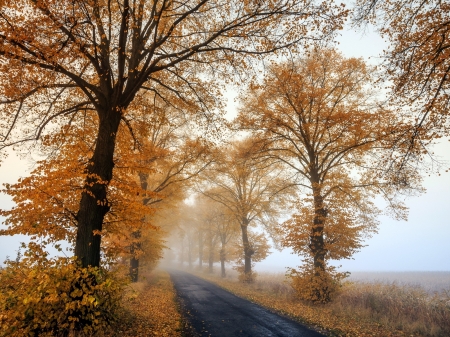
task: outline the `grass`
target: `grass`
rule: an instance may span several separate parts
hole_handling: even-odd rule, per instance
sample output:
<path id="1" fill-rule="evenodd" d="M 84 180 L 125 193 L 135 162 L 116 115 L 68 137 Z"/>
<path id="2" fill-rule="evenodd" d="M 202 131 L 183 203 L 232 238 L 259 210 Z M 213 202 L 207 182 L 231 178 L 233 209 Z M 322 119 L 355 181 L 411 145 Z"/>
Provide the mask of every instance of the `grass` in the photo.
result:
<path id="1" fill-rule="evenodd" d="M 295 294 L 283 274 L 260 273 L 253 284 L 241 284 L 234 275 L 222 280 L 218 275 L 204 274 L 199 275 L 240 296 L 296 319 L 330 336 L 381 336 L 386 337 L 393 336 L 420 336 L 439 337 L 450 336 L 450 296 L 449 292 L 431 295 L 423 288 L 418 286 L 399 285 L 395 283 L 379 282 L 345 282 L 334 302 L 324 305 L 316 305 L 296 299 Z"/>
<path id="2" fill-rule="evenodd" d="M 144 276 L 144 281 L 131 284 L 127 290 L 123 299 L 124 313 L 116 330 L 116 335 L 125 337 L 148 336 L 156 336 L 181 337 L 181 317 L 176 304 L 174 288 L 166 271 L 156 270 Z"/>

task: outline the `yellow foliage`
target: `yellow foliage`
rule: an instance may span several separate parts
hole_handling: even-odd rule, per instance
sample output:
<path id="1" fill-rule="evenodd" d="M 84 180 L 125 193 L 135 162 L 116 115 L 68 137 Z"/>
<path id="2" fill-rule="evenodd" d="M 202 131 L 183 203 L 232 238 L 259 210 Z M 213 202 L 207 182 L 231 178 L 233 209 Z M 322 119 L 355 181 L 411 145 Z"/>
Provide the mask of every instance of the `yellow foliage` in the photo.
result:
<path id="1" fill-rule="evenodd" d="M 73 258 L 59 258 L 47 259 L 47 255 L 35 245 L 31 244 L 30 250 L 25 253 L 25 258 L 19 261 L 7 261 L 7 267 L 1 270 L 0 277 L 0 312 L 2 312 L 0 328 L 0 336 L 66 336 L 70 333 L 76 332 L 82 335 L 107 335 L 111 325 L 119 318 L 118 313 L 124 280 L 120 278 L 115 274 L 99 268 L 80 268 Z"/>
<path id="2" fill-rule="evenodd" d="M 292 268 L 290 271 L 289 276 L 292 280 L 292 286 L 296 292 L 297 296 L 302 300 L 311 301 L 315 303 L 326 303 L 332 300 L 340 286 L 341 280 L 348 275 L 345 273 L 340 273 L 336 272 L 335 268 L 331 266 L 327 266 L 325 270 L 322 270 L 318 268 L 314 268 L 311 263 L 306 263 L 297 270 Z"/>

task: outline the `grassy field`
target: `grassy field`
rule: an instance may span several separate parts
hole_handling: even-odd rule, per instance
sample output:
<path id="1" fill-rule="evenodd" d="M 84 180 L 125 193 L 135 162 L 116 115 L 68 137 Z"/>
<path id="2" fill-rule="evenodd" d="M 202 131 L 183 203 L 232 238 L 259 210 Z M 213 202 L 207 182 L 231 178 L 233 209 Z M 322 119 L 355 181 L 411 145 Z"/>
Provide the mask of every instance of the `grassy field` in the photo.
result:
<path id="1" fill-rule="evenodd" d="M 440 284 L 445 285 L 447 275 L 439 273 L 416 279 L 421 281 L 412 282 L 412 278 L 391 279 L 376 277 L 367 277 L 356 280 L 356 276 L 344 283 L 337 297 L 332 303 L 324 305 L 316 305 L 298 300 L 288 282 L 282 274 L 259 273 L 256 282 L 250 285 L 239 283 L 235 274 L 231 272 L 225 280 L 214 274 L 196 273 L 199 275 L 231 291 L 240 296 L 287 315 L 316 328 L 330 336 L 421 336 L 444 337 L 450 336 L 450 295 L 448 291 L 431 294 L 429 289 L 438 289 Z M 425 280 L 430 283 L 427 288 Z"/>

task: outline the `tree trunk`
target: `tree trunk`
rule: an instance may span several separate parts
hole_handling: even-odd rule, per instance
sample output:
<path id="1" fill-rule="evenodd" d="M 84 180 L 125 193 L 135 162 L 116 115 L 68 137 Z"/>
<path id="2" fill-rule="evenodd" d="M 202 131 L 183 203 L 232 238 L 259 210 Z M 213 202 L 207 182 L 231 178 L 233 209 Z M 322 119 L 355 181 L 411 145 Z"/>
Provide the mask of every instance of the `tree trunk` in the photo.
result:
<path id="1" fill-rule="evenodd" d="M 210 248 L 209 255 L 209 273 L 213 273 L 213 269 L 214 257 L 214 251 L 211 249 Z"/>
<path id="2" fill-rule="evenodd" d="M 112 178 L 114 164 L 113 160 L 116 140 L 116 135 L 119 127 L 121 116 L 120 112 L 116 109 L 111 108 L 103 113 L 99 113 L 99 126 L 94 153 L 86 169 L 87 176 L 85 181 L 84 188 L 81 198 L 77 219 L 78 224 L 75 247 L 75 255 L 80 262 L 82 267 L 92 266 L 96 267 L 100 266 L 100 257 L 101 235 L 103 221 L 104 217 L 110 208 L 107 198 L 107 187 Z"/>
<path id="3" fill-rule="evenodd" d="M 202 269 L 203 261 L 203 234 L 201 230 L 199 230 L 198 233 L 198 246 L 199 252 L 198 250 L 199 256 L 199 267 L 200 271 Z"/>
<path id="4" fill-rule="evenodd" d="M 136 254 L 138 254 L 141 247 L 139 240 L 141 236 L 141 232 L 140 231 L 136 231 L 132 233 L 133 242 L 131 243 L 130 252 L 131 257 L 130 262 L 129 274 L 132 282 L 134 283 L 138 282 L 139 272 L 139 260 L 136 256 Z"/>
<path id="5" fill-rule="evenodd" d="M 193 246 L 192 248 L 193 243 L 191 238 L 189 236 L 188 238 L 188 263 L 189 269 L 192 269 L 192 254 Z"/>
<path id="6" fill-rule="evenodd" d="M 242 233 L 242 239 L 244 250 L 244 275 L 250 282 L 251 278 L 252 269 L 251 262 L 251 258 L 254 253 L 254 252 L 250 245 L 248 238 L 248 226 L 249 222 L 248 219 L 244 218 L 245 219 L 242 219 L 241 229 Z"/>
<path id="7" fill-rule="evenodd" d="M 132 257 L 130 260 L 130 273 L 131 281 L 134 283 L 138 282 L 139 272 L 139 259 Z"/>
<path id="8" fill-rule="evenodd" d="M 225 264 L 226 255 L 225 254 L 225 250 L 222 248 L 220 252 L 221 271 L 221 277 L 224 278 L 226 277 Z"/>
<path id="9" fill-rule="evenodd" d="M 181 243 L 181 254 L 179 256 L 180 267 L 184 267 L 184 263 L 185 249 L 184 238 L 182 238 Z"/>
<path id="10" fill-rule="evenodd" d="M 212 230 L 210 229 L 208 233 L 209 243 L 209 251 L 208 262 L 209 266 L 208 271 L 209 273 L 213 273 L 214 254 L 214 249 L 215 247 Z"/>
<path id="11" fill-rule="evenodd" d="M 325 271 L 325 256 L 327 251 L 324 246 L 324 226 L 327 214 L 327 212 L 324 207 L 323 198 L 321 194 L 321 189 L 317 187 L 313 187 L 315 212 L 313 226 L 311 231 L 310 240 L 310 247 L 314 262 L 313 261 L 315 270 L 319 273 Z"/>

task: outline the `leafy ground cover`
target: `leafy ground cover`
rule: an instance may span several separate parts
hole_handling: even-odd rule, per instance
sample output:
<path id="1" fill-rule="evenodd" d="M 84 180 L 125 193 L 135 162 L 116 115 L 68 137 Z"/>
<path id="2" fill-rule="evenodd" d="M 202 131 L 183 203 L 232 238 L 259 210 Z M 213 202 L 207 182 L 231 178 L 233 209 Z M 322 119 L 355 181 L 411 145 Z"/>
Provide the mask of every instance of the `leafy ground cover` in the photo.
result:
<path id="1" fill-rule="evenodd" d="M 414 336 L 425 336 L 442 337 L 450 335 L 450 297 L 448 292 L 431 296 L 420 287 L 409 287 L 405 285 L 375 283 L 347 282 L 341 288 L 337 297 L 332 303 L 319 305 L 301 301 L 295 297 L 294 292 L 282 274 L 260 274 L 254 283 L 246 284 L 239 282 L 233 276 L 224 279 L 212 274 L 197 273 L 197 275 L 214 283 L 238 295 L 314 327 L 323 333 L 330 336 L 349 336 L 356 337 L 383 336 L 387 337 Z"/>
<path id="2" fill-rule="evenodd" d="M 129 337 L 144 336 L 166 336 L 175 337 L 182 336 L 181 331 L 181 317 L 175 299 L 175 291 L 171 282 L 168 272 L 157 270 L 145 275 L 143 282 L 131 284 L 123 299 L 123 305 L 125 309 L 125 313 L 116 330 L 117 336 Z"/>

